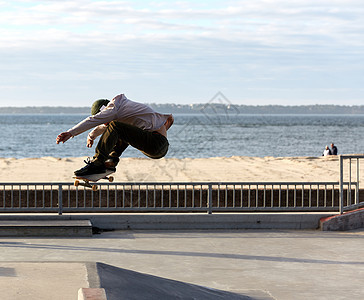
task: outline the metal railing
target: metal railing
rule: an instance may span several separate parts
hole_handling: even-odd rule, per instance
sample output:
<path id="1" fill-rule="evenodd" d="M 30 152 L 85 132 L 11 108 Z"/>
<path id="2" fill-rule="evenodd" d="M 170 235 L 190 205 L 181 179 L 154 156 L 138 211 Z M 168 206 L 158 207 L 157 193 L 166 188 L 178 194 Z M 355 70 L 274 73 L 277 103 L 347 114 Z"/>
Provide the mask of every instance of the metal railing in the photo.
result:
<path id="1" fill-rule="evenodd" d="M 71 183 L 0 183 L 0 212 L 4 213 L 23 212 L 45 213 L 52 212 L 60 214 L 65 213 L 87 212 L 91 213 L 104 212 L 206 212 L 210 214 L 214 212 L 248 212 L 259 211 L 266 212 L 289 211 L 337 211 L 341 208 L 351 204 L 359 194 L 359 184 L 352 181 L 346 182 L 266 182 L 262 183 L 252 182 L 195 182 L 165 183 L 161 182 L 109 183 L 97 183 L 99 189 L 95 191 L 85 187 L 76 187 Z"/>
<path id="2" fill-rule="evenodd" d="M 364 159 L 364 155 L 340 155 L 339 162 L 340 160 L 340 177 L 339 181 L 340 185 L 340 200 L 339 211 L 341 215 L 345 210 L 351 210 L 361 206 L 362 202 L 360 198 L 360 159 Z M 350 193 L 347 197 L 350 201 L 345 201 L 344 193 L 346 192 L 344 187 L 347 183 L 348 185 L 347 191 Z M 354 197 L 351 196 L 352 190 L 352 186 L 354 186 Z M 348 161 L 347 169 L 345 169 L 344 161 Z M 353 177 L 355 178 L 355 181 L 352 181 Z"/>

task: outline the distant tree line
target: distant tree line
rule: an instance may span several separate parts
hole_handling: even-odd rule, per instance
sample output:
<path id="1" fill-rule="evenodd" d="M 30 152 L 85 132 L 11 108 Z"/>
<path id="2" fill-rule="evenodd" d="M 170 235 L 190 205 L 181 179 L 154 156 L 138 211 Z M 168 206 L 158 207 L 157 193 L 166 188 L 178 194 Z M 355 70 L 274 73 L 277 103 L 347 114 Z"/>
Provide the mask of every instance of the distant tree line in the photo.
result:
<path id="1" fill-rule="evenodd" d="M 90 112 L 90 107 L 66 107 L 40 106 L 30 106 L 26 107 L 0 107 L 0 114 L 89 114 Z"/>
<path id="2" fill-rule="evenodd" d="M 330 105 L 308 105 L 294 106 L 272 105 L 260 105 L 256 106 L 252 105 L 240 105 L 217 103 L 195 104 L 159 104 L 151 103 L 150 106 L 156 110 L 163 113 L 170 113 L 193 114 L 204 113 L 209 114 L 213 113 L 246 114 L 364 114 L 364 105 L 358 106 Z M 29 106 L 27 107 L 0 107 L 0 114 L 90 114 L 90 107 L 67 107 L 59 106 L 55 107 L 51 106 Z"/>

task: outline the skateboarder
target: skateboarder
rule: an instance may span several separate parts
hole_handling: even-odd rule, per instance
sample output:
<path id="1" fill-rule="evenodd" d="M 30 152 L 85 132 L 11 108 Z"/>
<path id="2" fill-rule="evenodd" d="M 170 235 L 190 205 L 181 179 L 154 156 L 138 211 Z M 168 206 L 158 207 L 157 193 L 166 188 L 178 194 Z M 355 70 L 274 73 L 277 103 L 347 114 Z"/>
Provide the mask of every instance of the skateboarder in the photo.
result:
<path id="1" fill-rule="evenodd" d="M 119 161 L 119 157 L 129 145 L 133 146 L 150 158 L 157 159 L 164 157 L 168 150 L 167 130 L 172 126 L 174 120 L 172 114 L 161 114 L 156 112 L 147 105 L 129 100 L 124 94 L 120 94 L 111 100 L 101 99 L 94 102 L 91 109 L 91 115 L 67 131 L 59 134 L 56 139 L 57 144 L 63 142 L 88 130 L 94 128 L 88 135 L 87 140 L 87 147 L 92 147 L 93 143 L 97 136 L 102 134 L 95 150 L 95 155 L 93 159 L 86 161 L 86 166 L 74 172 L 76 176 L 81 176 L 104 173 L 107 169 L 115 171 L 115 168 Z"/>

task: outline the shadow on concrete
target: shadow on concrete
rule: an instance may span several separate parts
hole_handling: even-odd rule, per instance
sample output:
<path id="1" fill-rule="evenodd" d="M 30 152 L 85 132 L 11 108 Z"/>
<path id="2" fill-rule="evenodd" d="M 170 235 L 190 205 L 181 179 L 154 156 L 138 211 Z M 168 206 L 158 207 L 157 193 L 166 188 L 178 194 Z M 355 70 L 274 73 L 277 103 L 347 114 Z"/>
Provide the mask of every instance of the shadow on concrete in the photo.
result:
<path id="1" fill-rule="evenodd" d="M 294 258 L 279 256 L 270 256 L 250 255 L 226 253 L 217 253 L 181 251 L 144 250 L 132 249 L 105 248 L 103 247 L 87 247 L 58 245 L 34 244 L 19 242 L 0 242 L 0 248 L 10 247 L 15 248 L 42 249 L 68 251 L 84 251 L 91 252 L 114 253 L 139 254 L 144 255 L 178 256 L 197 257 L 202 257 L 222 259 L 252 260 L 277 262 L 319 264 L 336 265 L 364 265 L 364 262 L 358 261 L 339 261 L 319 259 Z"/>
<path id="2" fill-rule="evenodd" d="M 264 299 L 273 299 L 265 294 L 260 296 L 249 296 L 213 289 L 154 276 L 140 273 L 124 269 L 101 263 L 96 263 L 96 268 L 100 282 L 100 287 L 105 289 L 108 300 L 112 300 L 127 299 L 131 300 L 135 299 L 140 300 L 146 299 L 150 300 L 187 299 L 204 299 L 208 300 L 227 299 L 233 300 Z"/>

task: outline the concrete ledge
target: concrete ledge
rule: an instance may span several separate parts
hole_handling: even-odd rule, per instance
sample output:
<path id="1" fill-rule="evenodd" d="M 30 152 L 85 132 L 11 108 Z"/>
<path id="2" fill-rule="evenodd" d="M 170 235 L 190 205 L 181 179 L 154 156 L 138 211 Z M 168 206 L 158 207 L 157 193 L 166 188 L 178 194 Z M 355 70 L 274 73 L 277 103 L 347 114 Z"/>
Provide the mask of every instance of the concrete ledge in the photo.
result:
<path id="1" fill-rule="evenodd" d="M 105 290 L 102 288 L 80 288 L 78 292 L 78 300 L 107 300 Z"/>
<path id="2" fill-rule="evenodd" d="M 356 229 L 360 228 L 364 228 L 364 208 L 363 208 L 352 211 L 348 212 L 347 212 L 341 215 L 334 216 L 323 218 L 320 221 L 320 229 L 324 231 L 343 231 Z"/>
<path id="3" fill-rule="evenodd" d="M 64 214 L 60 216 L 53 214 L 15 214 L 0 215 L 0 220 L 90 220 L 93 226 L 101 229 L 110 230 L 125 230 L 129 229 L 140 230 L 184 230 L 207 229 L 318 229 L 320 224 L 320 219 L 334 215 L 331 213 L 311 213 L 215 213 L 210 215 L 205 213 L 171 213 L 167 214 L 163 213 L 141 213 L 137 214 L 133 213 L 86 214 Z"/>
<path id="4" fill-rule="evenodd" d="M 38 236 L 50 237 L 48 236 L 57 237 L 75 237 L 73 236 L 82 237 L 88 237 L 92 236 L 92 223 L 88 220 L 44 220 L 23 218 L 16 220 L 5 220 L 2 218 L 0 218 L 0 236 L 4 237 L 15 236 L 19 237 L 20 236 Z"/>
<path id="5" fill-rule="evenodd" d="M 233 214 L 229 213 L 221 214 L 210 214 L 128 214 L 116 216 L 112 215 L 96 216 L 88 216 L 94 226 L 104 229 L 137 229 L 142 230 L 151 229 L 174 230 L 185 229 L 189 230 L 200 229 L 315 229 L 319 228 L 319 221 L 322 217 L 326 217 L 333 214 L 313 213 L 290 213 L 286 214 L 282 213 L 249 213 Z"/>

